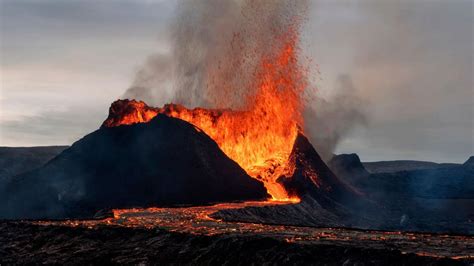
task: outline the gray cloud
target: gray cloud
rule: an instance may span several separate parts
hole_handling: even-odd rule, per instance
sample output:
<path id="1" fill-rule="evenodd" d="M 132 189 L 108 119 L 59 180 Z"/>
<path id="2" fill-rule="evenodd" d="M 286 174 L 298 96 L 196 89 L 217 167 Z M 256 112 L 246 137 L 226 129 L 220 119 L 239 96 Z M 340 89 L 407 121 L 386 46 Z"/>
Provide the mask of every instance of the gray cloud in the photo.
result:
<path id="1" fill-rule="evenodd" d="M 474 153 L 473 140 L 474 93 L 472 76 L 473 70 L 473 24 L 472 1 L 352 1 L 318 1 L 313 10 L 312 17 L 316 20 L 308 27 L 311 35 L 309 49 L 314 51 L 315 60 L 319 63 L 323 78 L 319 87 L 334 93 L 338 74 L 349 73 L 352 78 L 355 87 L 359 89 L 357 97 L 368 102 L 371 118 L 366 129 L 362 128 L 351 132 L 345 140 L 338 145 L 337 152 L 359 152 L 362 158 L 366 160 L 396 159 L 405 158 L 461 162 Z"/>
<path id="2" fill-rule="evenodd" d="M 68 109 L 59 111 L 56 110 L 46 111 L 33 115 L 27 115 L 20 117 L 15 120 L 9 120 L 1 122 L 0 134 L 3 141 L 8 141 L 16 146 L 56 145 L 69 145 L 78 140 L 87 134 L 100 127 L 100 122 L 106 118 L 106 108 L 86 107 L 82 105 L 80 106 L 72 106 Z"/>

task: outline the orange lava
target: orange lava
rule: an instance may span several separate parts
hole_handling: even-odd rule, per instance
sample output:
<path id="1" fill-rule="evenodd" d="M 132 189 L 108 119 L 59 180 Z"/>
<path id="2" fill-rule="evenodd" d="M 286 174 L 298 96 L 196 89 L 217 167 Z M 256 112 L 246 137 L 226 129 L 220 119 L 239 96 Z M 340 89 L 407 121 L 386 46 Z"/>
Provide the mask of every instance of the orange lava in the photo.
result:
<path id="1" fill-rule="evenodd" d="M 235 161 L 251 176 L 263 182 L 268 192 L 274 200 L 285 201 L 296 201 L 300 200 L 294 195 L 290 195 L 276 180 L 281 176 L 291 176 L 294 167 L 287 162 L 298 132 L 303 123 L 301 112 L 303 106 L 302 95 L 306 86 L 305 72 L 298 62 L 298 31 L 291 29 L 286 35 L 281 38 L 275 52 L 271 52 L 267 57 L 262 58 L 252 86 L 257 88 L 255 94 L 246 96 L 244 109 L 238 111 L 205 109 L 201 108 L 189 109 L 179 105 L 170 104 L 160 108 L 148 107 L 144 102 L 136 101 L 118 101 L 112 105 L 109 117 L 102 125 L 109 127 L 147 122 L 160 113 L 187 121 L 201 129 L 215 141 L 226 155 Z"/>
<path id="2" fill-rule="evenodd" d="M 252 222 L 242 222 L 221 220 L 213 218 L 213 213 L 223 210 L 240 209 L 260 207 L 266 207 L 289 204 L 288 202 L 271 201 L 261 202 L 222 203 L 208 206 L 182 207 L 178 208 L 151 208 L 113 209 L 113 217 L 97 220 L 36 221 L 32 223 L 46 226 L 53 225 L 99 229 L 103 226 L 114 226 L 132 228 L 144 228 L 154 230 L 158 228 L 173 232 L 177 232 L 198 235 L 208 235 L 208 236 L 229 234 L 246 235 L 256 235 L 275 238 L 291 243 L 314 244 L 325 244 L 360 247 L 383 250 L 388 248 L 399 250 L 404 254 L 415 254 L 421 256 L 425 256 L 466 260 L 473 259 L 474 241 L 474 236 L 446 235 L 423 233 L 392 231 L 361 230 L 345 228 L 303 227 L 285 225 L 267 224 Z"/>

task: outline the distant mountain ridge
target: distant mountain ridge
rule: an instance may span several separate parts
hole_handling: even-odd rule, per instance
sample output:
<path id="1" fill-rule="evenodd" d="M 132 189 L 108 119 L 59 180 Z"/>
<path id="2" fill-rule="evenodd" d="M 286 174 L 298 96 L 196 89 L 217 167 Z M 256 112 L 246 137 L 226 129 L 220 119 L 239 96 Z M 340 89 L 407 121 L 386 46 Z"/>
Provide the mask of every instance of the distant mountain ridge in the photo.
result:
<path id="1" fill-rule="evenodd" d="M 399 160 L 401 161 L 386 161 L 365 163 L 361 163 L 359 157 L 355 154 L 343 154 L 335 155 L 328 163 L 329 167 L 341 178 L 352 185 L 364 191 L 371 191 L 379 193 L 393 193 L 397 191 L 405 196 L 433 198 L 474 198 L 474 156 L 471 156 L 464 164 L 438 163 L 419 161 Z M 372 171 L 367 171 L 364 169 L 372 167 Z"/>
<path id="2" fill-rule="evenodd" d="M 38 146 L 36 147 L 0 147 L 0 183 L 7 178 L 16 175 L 35 169 L 41 166 L 64 150 L 70 146 Z"/>
<path id="3" fill-rule="evenodd" d="M 421 170 L 428 169 L 433 169 L 446 168 L 459 166 L 462 164 L 450 163 L 438 163 L 426 161 L 406 160 L 395 160 L 393 161 L 385 161 L 367 162 L 363 162 L 363 165 L 368 172 L 373 173 L 389 173 L 401 171 Z"/>
<path id="4" fill-rule="evenodd" d="M 462 165 L 465 167 L 474 168 L 474 156 L 472 156 Z"/>
<path id="5" fill-rule="evenodd" d="M 335 155 L 328 163 L 329 168 L 338 176 L 350 184 L 353 185 L 357 184 L 361 178 L 365 178 L 369 176 L 370 173 L 367 171 L 357 154 L 353 153 L 354 154 L 345 154 Z"/>

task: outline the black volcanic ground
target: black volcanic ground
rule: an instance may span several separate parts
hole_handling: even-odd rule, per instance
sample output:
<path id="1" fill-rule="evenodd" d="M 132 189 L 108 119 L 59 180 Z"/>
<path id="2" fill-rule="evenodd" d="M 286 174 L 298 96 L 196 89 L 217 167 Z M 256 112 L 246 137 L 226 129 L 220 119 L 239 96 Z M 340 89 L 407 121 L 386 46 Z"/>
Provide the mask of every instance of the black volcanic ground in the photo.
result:
<path id="1" fill-rule="evenodd" d="M 472 260 L 457 260 L 405 254 L 389 246 L 382 248 L 360 247 L 328 242 L 319 244 L 292 243 L 271 237 L 239 233 L 210 236 L 179 233 L 160 229 L 130 228 L 107 226 L 92 229 L 80 227 L 76 228 L 57 226 L 46 226 L 34 225 L 23 222 L 0 222 L 0 264 L 58 264 L 77 265 L 100 264 L 135 264 L 146 265 L 150 264 L 207 265 L 470 265 Z"/>

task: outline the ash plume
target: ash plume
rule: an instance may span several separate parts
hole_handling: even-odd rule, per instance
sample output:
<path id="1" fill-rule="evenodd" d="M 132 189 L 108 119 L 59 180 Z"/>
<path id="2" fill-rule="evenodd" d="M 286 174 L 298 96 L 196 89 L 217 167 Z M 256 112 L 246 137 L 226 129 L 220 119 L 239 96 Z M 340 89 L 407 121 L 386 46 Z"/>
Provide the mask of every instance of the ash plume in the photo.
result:
<path id="1" fill-rule="evenodd" d="M 170 102 L 182 104 L 189 107 L 224 108 L 240 109 L 246 97 L 254 92 L 255 88 L 251 86 L 258 64 L 262 58 L 278 48 L 278 37 L 285 33 L 296 19 L 302 19 L 307 5 L 306 1 L 229 1 L 207 0 L 205 1 L 180 1 L 177 5 L 175 16 L 170 25 L 170 44 L 171 50 L 169 54 L 152 55 L 137 74 L 131 86 L 125 93 L 123 97 L 138 99 L 157 106 Z"/>
<path id="2" fill-rule="evenodd" d="M 137 73 L 132 85 L 124 94 L 123 98 L 142 100 L 153 106 L 160 106 L 171 102 L 185 105 L 190 108 L 195 107 L 231 109 L 237 110 L 242 109 L 248 96 L 254 94 L 257 88 L 253 84 L 258 65 L 261 59 L 279 48 L 277 40 L 294 23 L 295 19 L 304 20 L 308 6 L 307 1 L 229 1 L 208 0 L 204 1 L 180 1 L 177 5 L 175 15 L 168 28 L 170 37 L 169 41 L 170 53 L 151 55 Z M 342 77 L 339 92 L 334 98 L 327 101 L 314 95 L 304 96 L 310 99 L 304 109 L 305 131 L 311 141 L 317 148 L 325 160 L 329 160 L 339 141 L 348 134 L 355 125 L 366 123 L 365 111 L 360 108 L 361 99 L 357 95 L 349 78 Z"/>

